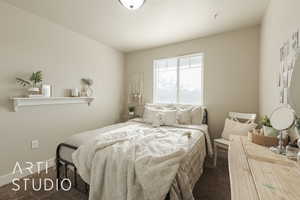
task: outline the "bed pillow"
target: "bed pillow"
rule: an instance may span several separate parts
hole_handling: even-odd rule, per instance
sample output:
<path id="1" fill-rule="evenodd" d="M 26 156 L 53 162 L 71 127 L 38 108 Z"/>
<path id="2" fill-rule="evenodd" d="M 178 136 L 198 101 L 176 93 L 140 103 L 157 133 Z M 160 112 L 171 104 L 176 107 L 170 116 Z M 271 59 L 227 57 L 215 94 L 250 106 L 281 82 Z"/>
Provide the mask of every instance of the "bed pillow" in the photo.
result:
<path id="1" fill-rule="evenodd" d="M 168 126 L 176 124 L 177 120 L 176 121 L 177 114 L 176 116 L 177 112 L 176 110 L 160 110 L 160 114 L 161 120 L 162 125 L 168 125 Z"/>
<path id="2" fill-rule="evenodd" d="M 230 137 L 230 135 L 236 135 L 247 136 L 248 132 L 253 129 L 256 128 L 257 124 L 253 123 L 242 123 L 234 120 L 228 119 L 226 119 L 224 128 L 222 134 L 222 138 L 229 139 Z"/>
<path id="3" fill-rule="evenodd" d="M 148 103 L 144 106 L 146 107 L 159 110 L 176 110 L 176 106 L 175 108 L 174 104 L 152 104 Z"/>
<path id="4" fill-rule="evenodd" d="M 191 124 L 194 125 L 201 125 L 203 121 L 203 110 L 201 106 L 196 106 L 192 108 L 191 113 Z"/>
<path id="5" fill-rule="evenodd" d="M 179 124 L 188 125 L 190 125 L 192 121 L 191 113 L 191 109 L 180 109 L 180 107 L 177 111 L 177 120 Z"/>
<path id="6" fill-rule="evenodd" d="M 159 116 L 158 113 L 159 115 L 159 110 L 147 107 L 145 107 L 143 115 L 143 118 L 144 122 L 148 123 L 152 123 L 151 124 L 155 121 L 157 120 L 155 119 Z"/>
<path id="7" fill-rule="evenodd" d="M 145 109 L 143 117 L 144 122 L 148 123 L 155 124 L 155 126 L 164 125 L 172 125 L 176 124 L 177 120 L 176 119 L 176 115 L 177 111 L 175 110 L 156 109 L 145 107 Z"/>

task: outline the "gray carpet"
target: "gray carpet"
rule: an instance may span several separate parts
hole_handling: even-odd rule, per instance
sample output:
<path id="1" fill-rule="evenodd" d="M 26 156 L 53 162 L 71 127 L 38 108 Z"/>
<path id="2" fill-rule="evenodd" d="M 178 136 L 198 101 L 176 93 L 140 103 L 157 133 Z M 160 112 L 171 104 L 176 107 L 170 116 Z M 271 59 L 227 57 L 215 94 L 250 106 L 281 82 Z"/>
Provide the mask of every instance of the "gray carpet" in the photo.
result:
<path id="1" fill-rule="evenodd" d="M 202 176 L 197 183 L 194 189 L 194 195 L 196 200 L 230 200 L 230 186 L 227 161 L 226 159 L 219 159 L 217 168 L 210 168 L 206 167 Z M 24 192 L 24 185 L 22 186 L 23 190 L 16 192 L 11 189 L 17 187 L 11 184 L 10 184 L 0 188 L 0 200 L 87 200 L 88 198 L 85 194 L 74 189 L 67 192 L 61 191 L 40 191 L 36 192 L 32 190 L 32 188 L 30 184 L 27 185 L 28 190 Z M 50 169 L 47 175 L 42 173 L 38 175 L 33 175 L 34 178 L 48 178 L 55 179 L 55 169 Z M 78 186 L 83 190 L 84 186 L 81 184 Z"/>

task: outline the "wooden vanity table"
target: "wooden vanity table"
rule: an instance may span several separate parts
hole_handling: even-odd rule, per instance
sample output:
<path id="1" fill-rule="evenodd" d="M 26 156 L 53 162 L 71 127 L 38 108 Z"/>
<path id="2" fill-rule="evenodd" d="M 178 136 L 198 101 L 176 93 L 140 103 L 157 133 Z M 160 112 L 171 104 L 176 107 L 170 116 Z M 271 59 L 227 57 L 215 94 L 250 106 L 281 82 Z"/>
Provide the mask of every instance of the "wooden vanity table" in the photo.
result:
<path id="1" fill-rule="evenodd" d="M 231 136 L 231 140 L 228 159 L 229 163 L 229 168 L 231 187 L 231 200 L 300 200 L 300 166 L 294 161 L 288 159 L 284 156 L 273 153 L 266 147 L 254 144 L 248 141 L 247 137 L 241 136 Z"/>

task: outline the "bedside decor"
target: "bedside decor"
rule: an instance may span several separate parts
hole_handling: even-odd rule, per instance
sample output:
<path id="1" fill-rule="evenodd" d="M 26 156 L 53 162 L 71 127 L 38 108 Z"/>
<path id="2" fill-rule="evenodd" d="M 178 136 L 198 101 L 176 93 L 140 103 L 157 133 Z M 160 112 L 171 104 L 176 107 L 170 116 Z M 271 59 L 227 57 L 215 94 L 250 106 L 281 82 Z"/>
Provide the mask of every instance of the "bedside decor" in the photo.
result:
<path id="1" fill-rule="evenodd" d="M 36 71 L 38 72 L 33 72 L 29 80 L 21 79 L 23 78 L 16 77 L 16 80 L 18 84 L 24 87 L 28 87 L 29 85 L 28 91 L 30 96 L 31 95 L 39 95 L 40 93 L 40 88 L 39 88 L 42 81 L 42 71 Z"/>
<path id="2" fill-rule="evenodd" d="M 88 78 L 82 78 L 81 80 L 84 85 L 84 89 L 83 87 L 81 96 L 86 96 L 91 97 L 93 95 L 93 91 L 91 87 L 93 84 L 94 83 L 92 79 Z"/>
<path id="3" fill-rule="evenodd" d="M 137 73 L 139 74 L 135 74 L 130 77 L 128 91 L 128 103 L 136 105 L 142 105 L 143 103 L 143 93 L 144 81 L 144 77 L 142 73 Z"/>
<path id="4" fill-rule="evenodd" d="M 130 118 L 131 115 L 132 116 L 136 115 L 135 114 L 135 107 L 133 106 L 129 106 L 128 108 L 129 114 L 128 112 Z"/>

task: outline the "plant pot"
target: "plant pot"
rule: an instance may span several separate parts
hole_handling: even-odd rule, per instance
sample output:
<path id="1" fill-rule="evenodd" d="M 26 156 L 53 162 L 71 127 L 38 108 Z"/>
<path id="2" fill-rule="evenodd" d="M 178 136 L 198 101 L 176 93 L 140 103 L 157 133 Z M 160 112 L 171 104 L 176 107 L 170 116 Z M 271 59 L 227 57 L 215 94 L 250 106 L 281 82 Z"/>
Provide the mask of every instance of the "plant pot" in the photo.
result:
<path id="1" fill-rule="evenodd" d="M 38 95 L 40 92 L 40 88 L 34 87 L 28 89 L 29 95 Z"/>
<path id="2" fill-rule="evenodd" d="M 277 137 L 279 134 L 279 132 L 275 129 L 271 127 L 263 126 L 263 128 L 264 136 L 275 137 Z"/>

